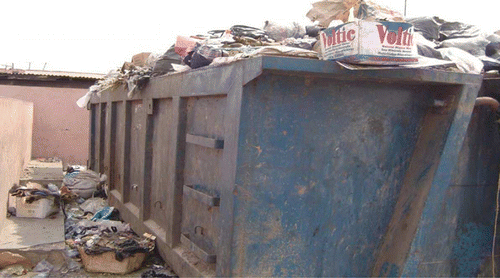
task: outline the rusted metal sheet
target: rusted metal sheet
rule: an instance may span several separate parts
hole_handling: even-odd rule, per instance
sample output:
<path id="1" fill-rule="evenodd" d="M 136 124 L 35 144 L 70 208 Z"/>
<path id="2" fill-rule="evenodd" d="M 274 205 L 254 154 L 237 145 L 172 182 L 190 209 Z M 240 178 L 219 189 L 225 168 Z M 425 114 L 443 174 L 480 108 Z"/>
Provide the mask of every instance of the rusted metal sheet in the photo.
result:
<path id="1" fill-rule="evenodd" d="M 104 171 L 110 176 L 111 202 L 138 233 L 147 232 L 155 234 L 160 252 L 180 276 L 357 276 L 402 274 L 409 270 L 408 263 L 419 248 L 423 236 L 436 231 L 428 228 L 428 217 L 439 215 L 440 202 L 450 184 L 482 77 L 475 75 L 417 69 L 347 70 L 332 62 L 297 58 L 259 57 L 225 65 L 154 78 L 142 92 L 128 100 L 125 88 L 103 92 L 100 98 L 92 98 L 90 167 Z M 436 273 L 444 276 L 450 272 L 441 271 Z"/>
<path id="2" fill-rule="evenodd" d="M 456 276 L 461 277 L 492 276 L 491 269 L 491 259 L 495 221 L 495 209 L 500 163 L 500 137 L 496 111 L 491 107 L 486 105 L 480 106 L 476 105 L 461 149 L 458 156 L 457 165 L 448 165 L 448 171 L 452 174 L 449 184 L 441 183 L 433 185 L 434 191 L 430 192 L 420 223 L 412 249 L 402 272 L 403 276 Z M 485 96 L 497 98 L 500 96 L 500 79 L 485 79 L 479 92 L 479 96 Z"/>

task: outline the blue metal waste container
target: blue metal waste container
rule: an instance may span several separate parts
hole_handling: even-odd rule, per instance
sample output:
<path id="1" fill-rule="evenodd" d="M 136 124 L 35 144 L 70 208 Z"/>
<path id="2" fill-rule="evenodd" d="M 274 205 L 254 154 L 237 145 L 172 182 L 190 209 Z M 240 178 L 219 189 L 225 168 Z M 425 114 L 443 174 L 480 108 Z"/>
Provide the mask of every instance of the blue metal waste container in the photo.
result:
<path id="1" fill-rule="evenodd" d="M 419 247 L 432 248 L 448 230 L 431 228 L 437 223 L 454 219 L 440 219 L 444 196 L 454 177 L 454 172 L 482 79 L 479 75 L 423 69 L 390 68 L 349 70 L 334 62 L 297 58 L 264 56 L 239 61 L 224 65 L 153 78 L 144 90 L 128 99 L 124 85 L 105 92 L 91 100 L 90 168 L 109 175 L 111 204 L 119 209 L 122 216 L 139 233 L 148 232 L 157 236 L 158 250 L 180 276 L 355 276 L 421 274 L 411 270 Z M 436 274 L 453 274 L 439 269 Z"/>
<path id="2" fill-rule="evenodd" d="M 491 259 L 495 221 L 496 199 L 500 165 L 500 135 L 497 120 L 497 108 L 493 107 L 476 105 L 455 167 L 452 172 L 452 178 L 448 186 L 441 189 L 438 198 L 434 198 L 426 204 L 430 213 L 423 215 L 412 248 L 403 272 L 403 276 L 444 276 L 475 277 L 479 276 L 492 277 L 492 263 Z M 479 97 L 491 97 L 498 100 L 500 92 L 500 78 L 484 78 Z"/>

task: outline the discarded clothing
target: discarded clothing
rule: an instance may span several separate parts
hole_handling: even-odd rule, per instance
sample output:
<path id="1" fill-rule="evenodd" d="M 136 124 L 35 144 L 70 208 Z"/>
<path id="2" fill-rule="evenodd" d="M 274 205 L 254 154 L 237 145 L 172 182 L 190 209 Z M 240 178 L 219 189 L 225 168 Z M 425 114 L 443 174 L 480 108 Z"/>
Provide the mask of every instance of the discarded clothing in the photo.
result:
<path id="1" fill-rule="evenodd" d="M 97 236 L 97 234 L 89 238 L 83 240 L 81 244 L 79 244 L 87 255 L 96 255 L 108 252 L 114 252 L 116 261 L 121 261 L 137 253 L 148 253 L 154 250 L 155 246 L 154 238 L 144 237 L 146 236 L 140 237 L 130 232 L 122 232 L 118 233 Z"/>
<path id="2" fill-rule="evenodd" d="M 484 56 L 479 57 L 479 58 L 483 63 L 484 67 L 484 71 L 487 71 L 496 70 L 500 71 L 500 60 L 494 59 L 490 57 Z"/>
<path id="3" fill-rule="evenodd" d="M 87 236 L 106 234 L 110 234 L 124 232 L 130 232 L 131 230 L 130 225 L 120 221 L 108 220 L 101 220 L 97 222 L 85 219 L 83 219 L 75 223 L 71 223 L 66 226 L 66 239 L 72 239 L 79 240 Z"/>
<path id="4" fill-rule="evenodd" d="M 128 90 L 129 90 L 127 94 L 128 98 L 132 98 L 135 93 L 144 89 L 149 82 L 151 76 L 152 70 L 150 69 L 145 69 L 147 70 L 143 70 L 136 72 L 130 76 L 127 80 L 127 86 Z"/>
<path id="5" fill-rule="evenodd" d="M 442 48 L 438 50 L 444 58 L 455 62 L 457 66 L 461 71 L 465 73 L 469 73 L 480 74 L 483 70 L 483 64 L 480 59 L 472 55 L 467 52 L 457 48 L 449 47 L 451 48 Z"/>

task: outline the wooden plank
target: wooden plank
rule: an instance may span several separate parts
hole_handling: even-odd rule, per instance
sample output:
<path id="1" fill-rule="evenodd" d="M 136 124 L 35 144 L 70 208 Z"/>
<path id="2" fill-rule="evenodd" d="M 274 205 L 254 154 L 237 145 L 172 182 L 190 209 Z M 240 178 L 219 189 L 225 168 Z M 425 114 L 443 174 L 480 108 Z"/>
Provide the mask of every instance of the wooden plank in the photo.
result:
<path id="1" fill-rule="evenodd" d="M 186 134 L 186 142 L 189 143 L 215 149 L 223 149 L 224 147 L 224 140 L 210 138 L 208 137 L 190 134 Z"/>
<path id="2" fill-rule="evenodd" d="M 183 193 L 188 197 L 193 198 L 211 207 L 214 207 L 219 206 L 220 202 L 220 198 L 217 196 L 212 196 L 205 193 L 194 188 L 193 185 L 184 185 L 184 189 Z"/>

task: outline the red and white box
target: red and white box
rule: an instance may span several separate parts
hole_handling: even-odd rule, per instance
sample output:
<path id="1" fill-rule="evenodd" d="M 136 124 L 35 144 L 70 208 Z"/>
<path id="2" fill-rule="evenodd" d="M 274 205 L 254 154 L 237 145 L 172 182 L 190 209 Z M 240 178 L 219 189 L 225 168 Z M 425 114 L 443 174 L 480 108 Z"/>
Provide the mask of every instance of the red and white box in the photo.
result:
<path id="1" fill-rule="evenodd" d="M 414 34 L 414 26 L 408 23 L 399 22 L 365 21 L 359 20 L 360 21 L 346 23 L 341 25 L 325 29 L 320 34 L 320 39 L 322 59 L 327 60 L 333 60 L 356 64 L 375 65 L 398 65 L 418 63 L 418 53 L 416 45 L 413 38 Z"/>

